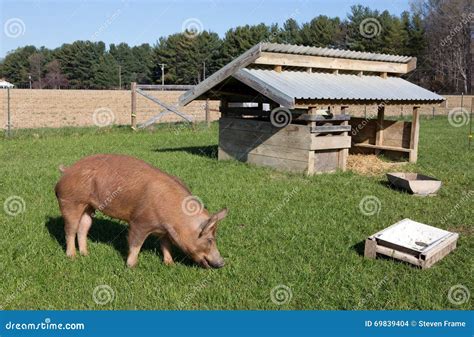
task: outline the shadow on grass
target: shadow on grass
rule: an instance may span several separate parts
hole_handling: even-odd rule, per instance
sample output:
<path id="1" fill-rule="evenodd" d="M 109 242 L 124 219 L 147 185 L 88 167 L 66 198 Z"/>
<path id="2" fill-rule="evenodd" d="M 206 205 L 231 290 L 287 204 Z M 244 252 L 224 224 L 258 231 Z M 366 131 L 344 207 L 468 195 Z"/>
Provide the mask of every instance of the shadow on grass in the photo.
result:
<path id="1" fill-rule="evenodd" d="M 406 191 L 406 190 L 392 184 L 388 181 L 384 180 L 381 180 L 379 183 L 383 186 L 387 188 L 392 190 L 401 194 L 410 194 L 408 195 L 412 194 Z"/>
<path id="2" fill-rule="evenodd" d="M 354 251 L 361 256 L 364 256 L 365 242 L 365 240 L 356 244 L 351 247 Z"/>
<path id="3" fill-rule="evenodd" d="M 88 242 L 103 243 L 110 245 L 119 252 L 125 261 L 128 254 L 128 242 L 127 238 L 128 234 L 128 227 L 115 221 L 99 218 L 94 218 L 93 223 L 88 234 Z M 64 229 L 64 222 L 62 217 L 47 217 L 46 220 L 45 225 L 51 236 L 55 239 L 65 252 L 66 250 L 65 234 Z M 162 256 L 158 237 L 151 235 L 146 239 L 140 251 L 151 251 L 160 257 L 161 262 L 162 260 Z M 179 250 L 174 246 L 172 254 L 175 262 L 190 266 L 195 264 L 189 259 Z M 76 248 L 78 248 L 77 241 L 76 239 Z"/>
<path id="4" fill-rule="evenodd" d="M 172 148 L 156 149 L 153 151 L 158 152 L 187 152 L 191 154 L 209 158 L 213 159 L 217 159 L 218 150 L 218 146 L 216 145 L 211 145 L 209 146 L 204 146 L 188 147 Z"/>

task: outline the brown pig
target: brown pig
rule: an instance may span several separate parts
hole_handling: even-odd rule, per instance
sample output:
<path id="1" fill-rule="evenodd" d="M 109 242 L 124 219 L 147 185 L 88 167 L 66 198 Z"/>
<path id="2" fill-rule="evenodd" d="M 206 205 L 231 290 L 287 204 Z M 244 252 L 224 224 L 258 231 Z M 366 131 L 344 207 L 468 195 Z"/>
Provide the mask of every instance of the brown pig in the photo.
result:
<path id="1" fill-rule="evenodd" d="M 227 215 L 227 208 L 212 215 L 204 208 L 199 198 L 193 196 L 188 188 L 177 178 L 167 174 L 141 160 L 123 155 L 100 154 L 83 158 L 68 168 L 60 166 L 60 170 L 63 174 L 55 188 L 60 209 L 64 219 L 66 240 L 66 254 L 73 258 L 76 252 L 75 241 L 77 233 L 80 255 L 87 255 L 87 235 L 92 223 L 92 215 L 96 209 L 111 217 L 126 221 L 129 225 L 128 241 L 129 245 L 128 266 L 132 267 L 136 265 L 141 247 L 148 235 L 155 234 L 160 238 L 161 247 L 165 264 L 172 264 L 171 247 L 173 243 L 197 263 L 206 268 L 219 268 L 225 264 L 216 246 L 216 231 L 218 223 Z"/>

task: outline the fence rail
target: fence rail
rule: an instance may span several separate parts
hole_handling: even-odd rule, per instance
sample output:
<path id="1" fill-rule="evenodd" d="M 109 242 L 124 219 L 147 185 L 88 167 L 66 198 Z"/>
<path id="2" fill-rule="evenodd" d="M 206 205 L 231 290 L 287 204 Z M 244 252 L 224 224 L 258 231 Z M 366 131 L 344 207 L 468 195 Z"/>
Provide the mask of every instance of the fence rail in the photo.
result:
<path id="1" fill-rule="evenodd" d="M 12 132 L 17 129 L 32 128 L 52 128 L 94 126 L 100 117 L 109 117 L 112 124 L 131 125 L 130 115 L 131 105 L 130 90 L 84 90 L 70 89 L 66 90 L 42 89 L 22 89 L 14 88 L 9 90 L 10 96 L 7 89 L 0 89 L 0 128 L 7 132 L 9 127 Z M 465 95 L 462 100 L 460 95 L 445 96 L 446 102 L 440 106 L 432 107 L 426 106 L 420 108 L 420 114 L 426 116 L 446 116 L 452 111 L 458 115 L 465 116 L 471 112 L 473 95 Z M 213 121 L 220 117 L 219 102 L 211 100 L 208 105 L 203 101 L 195 101 L 184 107 L 178 107 L 179 111 L 192 116 L 195 121 Z M 177 104 L 182 91 L 177 89 L 189 88 L 187 86 L 165 86 L 166 90 L 160 90 L 163 86 L 155 85 L 139 84 L 139 88 L 169 106 Z M 137 93 L 135 121 L 137 125 L 144 123 L 158 114 L 162 108 L 150 100 Z M 376 106 L 352 105 L 349 109 L 349 113 L 356 117 L 360 117 L 376 115 Z M 412 114 L 409 106 L 387 106 L 385 115 L 397 118 Z M 159 122 L 177 122 L 184 120 L 172 112 L 161 118 Z M 459 111 L 462 107 L 463 111 Z"/>
<path id="2" fill-rule="evenodd" d="M 136 87 L 137 89 L 148 90 L 156 90 L 177 91 L 184 91 L 192 89 L 195 86 L 191 85 L 157 85 L 141 84 L 137 84 Z"/>

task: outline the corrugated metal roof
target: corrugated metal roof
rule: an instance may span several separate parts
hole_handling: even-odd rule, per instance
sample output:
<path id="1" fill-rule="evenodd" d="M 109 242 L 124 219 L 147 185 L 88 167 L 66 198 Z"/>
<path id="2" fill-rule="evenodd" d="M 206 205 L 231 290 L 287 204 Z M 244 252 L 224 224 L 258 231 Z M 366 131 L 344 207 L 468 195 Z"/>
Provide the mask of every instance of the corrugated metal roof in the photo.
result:
<path id="1" fill-rule="evenodd" d="M 267 43 L 260 43 L 261 51 L 293 54 L 318 56 L 353 59 L 368 60 L 401 63 L 408 63 L 413 57 L 385 54 L 381 54 L 338 49 L 306 46 L 285 44 Z"/>
<path id="2" fill-rule="evenodd" d="M 362 76 L 346 74 L 311 73 L 305 72 L 289 71 L 277 72 L 272 70 L 250 69 L 241 69 L 233 75 L 239 80 L 245 80 L 246 84 L 252 87 L 252 83 L 258 84 L 257 90 L 263 86 L 268 88 L 268 92 L 273 92 L 277 94 L 295 99 L 328 100 L 366 100 L 389 101 L 413 101 L 418 102 L 429 101 L 442 102 L 444 98 L 432 92 L 407 81 L 401 78 L 395 77 L 383 78 L 379 76 Z"/>

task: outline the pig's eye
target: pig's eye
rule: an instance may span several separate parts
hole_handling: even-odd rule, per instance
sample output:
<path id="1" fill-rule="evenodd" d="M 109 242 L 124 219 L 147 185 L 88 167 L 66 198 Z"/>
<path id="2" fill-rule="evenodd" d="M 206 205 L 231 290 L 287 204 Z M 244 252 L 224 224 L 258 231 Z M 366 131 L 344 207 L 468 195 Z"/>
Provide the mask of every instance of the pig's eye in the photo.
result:
<path id="1" fill-rule="evenodd" d="M 211 245 L 213 243 L 214 239 L 211 238 L 207 239 L 208 246 L 209 245 Z"/>

